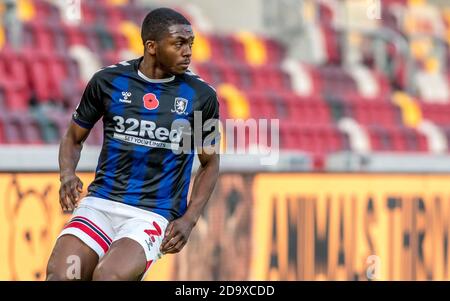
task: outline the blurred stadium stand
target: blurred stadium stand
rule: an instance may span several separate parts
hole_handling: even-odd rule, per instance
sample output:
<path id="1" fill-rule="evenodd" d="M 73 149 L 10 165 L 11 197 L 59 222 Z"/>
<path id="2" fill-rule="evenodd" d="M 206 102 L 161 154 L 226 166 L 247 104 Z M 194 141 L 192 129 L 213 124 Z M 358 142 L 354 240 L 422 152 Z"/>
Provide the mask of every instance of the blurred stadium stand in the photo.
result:
<path id="1" fill-rule="evenodd" d="M 280 119 L 279 138 L 282 151 L 279 168 L 326 170 L 450 171 L 449 147 L 450 141 L 450 5 L 443 1 L 407 0 L 372 1 L 374 7 L 367 6 L 370 1 L 307 0 L 303 1 L 249 1 L 247 5 L 256 5 L 263 12 L 259 30 L 249 31 L 225 30 L 220 30 L 220 20 L 201 9 L 214 6 L 203 1 L 192 1 L 195 5 L 177 7 L 193 21 L 196 32 L 192 69 L 218 89 L 222 119 L 275 118 Z M 140 24 L 147 12 L 158 3 L 154 1 L 112 0 L 81 0 L 82 21 L 77 25 L 64 21 L 64 10 L 59 1 L 33 0 L 4 1 L 1 5 L 0 55 L 0 146 L 19 146 L 57 145 L 90 77 L 99 68 L 141 55 Z M 95 128 L 86 142 L 90 145 L 102 145 L 101 123 Z M 221 8 L 215 5 L 216 15 Z M 401 157 L 405 164 L 396 159 Z"/>

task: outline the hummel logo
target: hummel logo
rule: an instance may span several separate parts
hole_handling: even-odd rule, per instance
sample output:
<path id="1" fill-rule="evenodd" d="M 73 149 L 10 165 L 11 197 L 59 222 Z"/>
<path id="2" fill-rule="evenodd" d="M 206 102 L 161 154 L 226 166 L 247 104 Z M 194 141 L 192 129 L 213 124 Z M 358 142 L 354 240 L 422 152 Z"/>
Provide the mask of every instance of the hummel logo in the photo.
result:
<path id="1" fill-rule="evenodd" d="M 121 97 L 119 100 L 120 102 L 127 103 L 131 103 L 131 100 L 128 98 L 132 96 L 131 92 L 122 92 L 122 94 L 123 100 Z"/>

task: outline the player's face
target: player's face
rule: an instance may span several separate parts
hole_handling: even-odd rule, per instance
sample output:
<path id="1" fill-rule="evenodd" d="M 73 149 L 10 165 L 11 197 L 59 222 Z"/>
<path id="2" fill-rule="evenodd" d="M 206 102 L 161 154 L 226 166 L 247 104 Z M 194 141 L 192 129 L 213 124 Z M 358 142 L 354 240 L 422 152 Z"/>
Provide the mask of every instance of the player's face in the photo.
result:
<path id="1" fill-rule="evenodd" d="M 158 43 L 157 52 L 157 59 L 161 66 L 168 72 L 172 74 L 182 74 L 187 70 L 191 61 L 192 51 L 192 47 L 194 40 L 194 34 L 190 25 L 183 25 L 182 24 L 169 26 L 168 33 L 165 38 Z"/>

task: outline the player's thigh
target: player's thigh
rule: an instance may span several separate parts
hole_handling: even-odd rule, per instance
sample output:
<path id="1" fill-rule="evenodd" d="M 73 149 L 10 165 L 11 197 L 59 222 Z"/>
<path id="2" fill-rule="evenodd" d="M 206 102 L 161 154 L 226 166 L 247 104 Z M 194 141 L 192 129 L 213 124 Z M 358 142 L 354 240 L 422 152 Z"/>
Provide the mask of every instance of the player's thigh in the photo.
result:
<path id="1" fill-rule="evenodd" d="M 104 281 L 125 281 L 140 280 L 140 278 L 145 271 L 147 262 L 145 252 L 141 245 L 136 241 L 127 237 L 123 237 L 113 242 L 109 250 L 102 258 L 95 269 L 93 275 L 93 280 Z"/>
<path id="2" fill-rule="evenodd" d="M 72 218 L 66 225 L 59 236 L 48 265 L 47 279 L 62 280 L 81 277 L 82 280 L 91 280 L 93 271 L 99 260 L 108 250 L 112 242 L 111 238 L 115 234 L 111 222 L 105 213 L 98 209 L 88 206 L 83 199 L 73 214 Z M 77 270 L 78 264 L 81 269 Z"/>
<path id="3" fill-rule="evenodd" d="M 160 247 L 165 229 L 167 227 L 168 221 L 159 215 L 147 213 L 136 218 L 129 219 L 123 223 L 117 233 L 114 241 L 110 249 L 100 261 L 94 273 L 94 280 L 142 280 L 145 276 L 152 264 L 162 256 L 160 252 Z"/>
<path id="4" fill-rule="evenodd" d="M 49 281 L 55 280 L 59 281 L 68 280 L 89 280 L 92 278 L 92 274 L 98 262 L 99 257 L 98 257 L 97 253 L 88 246 L 77 237 L 69 234 L 59 237 L 55 245 L 47 265 L 47 275 L 46 279 Z"/>

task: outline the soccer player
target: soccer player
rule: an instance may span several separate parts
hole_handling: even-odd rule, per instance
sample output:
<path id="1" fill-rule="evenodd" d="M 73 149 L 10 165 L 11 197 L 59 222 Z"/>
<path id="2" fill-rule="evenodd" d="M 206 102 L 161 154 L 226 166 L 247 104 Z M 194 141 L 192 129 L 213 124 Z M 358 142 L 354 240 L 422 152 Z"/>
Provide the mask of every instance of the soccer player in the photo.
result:
<path id="1" fill-rule="evenodd" d="M 190 63 L 194 38 L 193 30 L 188 20 L 178 12 L 167 8 L 159 8 L 150 12 L 143 21 L 141 33 L 144 46 L 144 54 L 141 58 L 123 62 L 101 69 L 89 81 L 67 131 L 61 142 L 59 154 L 60 174 L 60 204 L 66 212 L 75 209 L 72 217 L 58 237 L 47 266 L 47 280 L 70 280 L 77 277 L 83 280 L 143 280 L 152 263 L 164 254 L 179 252 L 187 242 L 189 236 L 212 192 L 218 177 L 219 165 L 218 143 L 220 139 L 218 129 L 219 107 L 215 90 L 187 69 Z M 80 200 L 83 184 L 75 173 L 83 144 L 93 125 L 103 117 L 104 140 L 94 180 L 88 188 L 88 195 Z M 194 153 L 185 149 L 196 150 L 200 163 L 188 204 L 187 199 Z M 194 117 L 200 111 L 200 135 L 196 135 Z M 80 263 L 80 277 L 70 269 L 71 261 Z"/>

